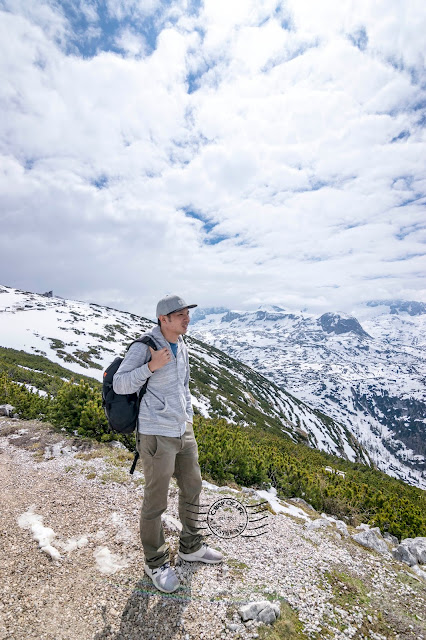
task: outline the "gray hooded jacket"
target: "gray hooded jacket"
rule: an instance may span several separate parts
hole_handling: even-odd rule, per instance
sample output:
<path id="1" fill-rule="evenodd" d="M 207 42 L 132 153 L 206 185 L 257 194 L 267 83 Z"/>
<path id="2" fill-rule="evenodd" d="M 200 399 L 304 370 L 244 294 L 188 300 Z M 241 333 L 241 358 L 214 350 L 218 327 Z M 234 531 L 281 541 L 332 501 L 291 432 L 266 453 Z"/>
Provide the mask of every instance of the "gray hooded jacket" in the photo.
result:
<path id="1" fill-rule="evenodd" d="M 176 358 L 171 352 L 171 360 L 168 364 L 152 373 L 149 369 L 147 363 L 151 356 L 148 346 L 142 343 L 135 343 L 131 345 L 113 379 L 113 390 L 119 394 L 126 394 L 138 392 L 148 378 L 147 390 L 142 399 L 139 412 L 138 431 L 143 434 L 154 435 L 162 435 L 172 437 L 180 437 L 185 431 L 187 421 L 193 422 L 193 413 L 189 388 L 189 361 L 187 348 L 181 336 L 178 339 L 178 348 Z M 145 334 L 152 338 L 158 349 L 166 347 L 171 351 L 170 346 L 161 332 L 160 327 L 156 326 L 152 331 Z"/>

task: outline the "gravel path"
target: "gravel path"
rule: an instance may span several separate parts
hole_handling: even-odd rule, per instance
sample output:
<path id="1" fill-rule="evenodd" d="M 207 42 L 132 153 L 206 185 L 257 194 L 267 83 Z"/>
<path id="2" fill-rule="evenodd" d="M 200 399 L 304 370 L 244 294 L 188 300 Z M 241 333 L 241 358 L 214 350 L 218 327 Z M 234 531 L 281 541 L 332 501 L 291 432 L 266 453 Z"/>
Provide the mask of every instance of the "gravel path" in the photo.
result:
<path id="1" fill-rule="evenodd" d="M 183 587 L 173 595 L 158 593 L 143 572 L 143 562 L 138 533 L 138 515 L 143 492 L 143 477 L 139 471 L 132 480 L 128 474 L 129 460 L 120 468 L 121 450 L 72 439 L 42 423 L 0 418 L 0 482 L 2 487 L 0 525 L 0 640 L 111 640 L 212 640 L 230 638 L 249 640 L 263 634 L 266 627 L 251 623 L 242 624 L 236 609 L 244 602 L 269 599 L 289 603 L 297 613 L 307 636 L 317 638 L 387 640 L 425 640 L 426 588 L 406 566 L 364 549 L 350 539 L 342 538 L 333 527 L 325 530 L 308 530 L 306 520 L 269 513 L 265 535 L 255 538 L 238 537 L 228 540 L 211 535 L 208 542 L 225 554 L 225 564 L 218 566 L 184 563 L 176 566 Z M 19 519 L 26 512 L 27 522 L 39 520 L 39 525 L 52 529 L 51 542 L 62 558 L 56 560 L 41 550 L 28 524 Z M 174 484 L 171 488 L 166 531 L 175 552 L 177 538 L 174 521 L 177 516 L 177 491 Z M 212 504 L 219 496 L 227 495 L 249 504 L 250 493 L 219 493 L 206 488 L 202 497 L 204 504 Z M 96 457 L 102 451 L 107 457 Z"/>

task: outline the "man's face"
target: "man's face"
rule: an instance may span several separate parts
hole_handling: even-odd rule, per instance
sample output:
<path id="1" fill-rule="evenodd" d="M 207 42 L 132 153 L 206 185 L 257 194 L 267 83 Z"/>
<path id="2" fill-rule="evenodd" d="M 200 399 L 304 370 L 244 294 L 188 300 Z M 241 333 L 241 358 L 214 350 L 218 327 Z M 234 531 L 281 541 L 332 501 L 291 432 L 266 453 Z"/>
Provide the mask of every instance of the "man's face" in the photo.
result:
<path id="1" fill-rule="evenodd" d="M 165 326 L 167 330 L 173 332 L 178 336 L 186 333 L 190 320 L 189 308 L 187 308 L 174 312 L 165 317 Z"/>

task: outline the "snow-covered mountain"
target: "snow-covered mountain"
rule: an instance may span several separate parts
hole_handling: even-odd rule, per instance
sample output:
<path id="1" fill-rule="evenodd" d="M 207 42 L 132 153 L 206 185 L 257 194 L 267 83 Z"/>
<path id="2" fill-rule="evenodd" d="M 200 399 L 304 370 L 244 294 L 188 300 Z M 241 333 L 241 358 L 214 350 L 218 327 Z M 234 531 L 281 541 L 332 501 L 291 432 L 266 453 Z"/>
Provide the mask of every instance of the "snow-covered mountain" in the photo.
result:
<path id="1" fill-rule="evenodd" d="M 153 326 L 153 322 L 130 313 L 87 303 L 21 291 L 0 285 L 0 346 L 12 348 L 43 356 L 75 372 L 101 380 L 103 371 L 116 355 L 122 355 L 131 341 Z M 194 407 L 204 416 L 221 417 L 239 424 L 253 424 L 288 434 L 293 440 L 305 442 L 312 446 L 354 461 L 370 462 L 349 429 L 310 407 L 255 371 L 224 353 L 192 337 L 187 337 L 191 366 L 191 389 Z M 414 481 L 408 474 L 404 479 L 409 482 Z M 218 313 L 224 315 L 224 309 L 214 309 Z"/>
<path id="2" fill-rule="evenodd" d="M 290 313 L 278 306 L 264 307 L 246 313 L 221 309 L 195 309 L 190 327 L 190 334 L 220 349 L 240 360 L 305 402 L 345 425 L 363 445 L 379 468 L 396 477 L 406 478 L 408 468 L 419 487 L 426 487 L 425 468 L 426 440 L 426 305 L 416 302 L 389 301 L 385 302 L 370 302 L 366 307 L 361 320 L 339 313 L 325 313 L 320 317 L 299 313 Z"/>

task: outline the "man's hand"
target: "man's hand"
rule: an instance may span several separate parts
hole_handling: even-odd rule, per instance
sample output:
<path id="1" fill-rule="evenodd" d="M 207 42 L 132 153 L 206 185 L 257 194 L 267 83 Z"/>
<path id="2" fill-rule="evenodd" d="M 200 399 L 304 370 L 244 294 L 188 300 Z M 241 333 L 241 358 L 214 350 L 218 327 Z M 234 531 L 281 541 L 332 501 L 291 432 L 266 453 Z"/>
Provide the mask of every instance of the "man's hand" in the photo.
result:
<path id="1" fill-rule="evenodd" d="M 161 368 L 170 362 L 171 358 L 170 350 L 166 347 L 156 351 L 150 347 L 149 348 L 151 355 L 151 359 L 148 364 L 148 367 L 152 373 Z"/>

